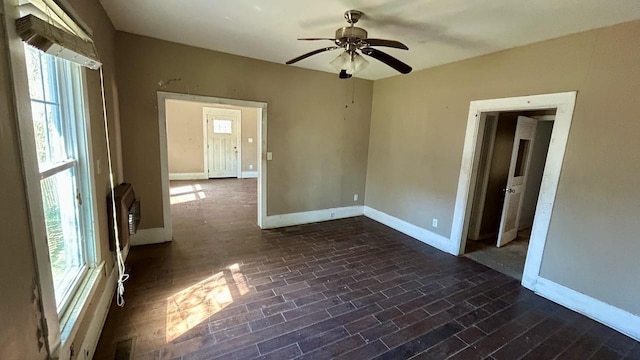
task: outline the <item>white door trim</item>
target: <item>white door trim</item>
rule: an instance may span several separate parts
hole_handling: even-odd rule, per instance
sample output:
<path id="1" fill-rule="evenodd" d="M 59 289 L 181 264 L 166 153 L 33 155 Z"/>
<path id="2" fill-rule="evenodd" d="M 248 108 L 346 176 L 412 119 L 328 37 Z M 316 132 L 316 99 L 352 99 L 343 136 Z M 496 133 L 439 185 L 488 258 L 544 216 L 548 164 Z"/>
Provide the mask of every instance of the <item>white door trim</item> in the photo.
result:
<path id="1" fill-rule="evenodd" d="M 481 114 L 486 112 L 552 109 L 557 109 L 547 160 L 545 166 L 537 207 L 522 280 L 522 286 L 535 291 L 539 276 L 543 253 L 559 180 L 574 109 L 577 92 L 566 92 L 552 94 L 536 95 L 508 98 L 472 101 L 470 105 L 461 167 L 451 232 L 451 240 L 457 251 L 457 255 L 463 254 L 466 241 L 466 230 L 465 226 L 469 221 L 471 201 L 474 189 L 471 185 L 471 179 L 477 169 L 477 159 L 475 155 L 480 124 Z"/>
<path id="2" fill-rule="evenodd" d="M 209 134 L 207 122 L 207 114 L 222 114 L 228 116 L 235 117 L 234 126 L 234 130 L 236 134 L 236 159 L 237 163 L 236 176 L 238 178 L 242 178 L 242 143 L 241 139 L 242 119 L 242 114 L 241 110 L 235 109 L 230 109 L 211 107 L 203 107 L 203 128 L 205 172 L 209 178 L 209 162 L 208 139 L 208 134 Z"/>
<path id="3" fill-rule="evenodd" d="M 203 126 L 203 169 L 204 179 L 208 179 L 209 170 L 208 153 L 208 122 L 203 112 L 203 118 L 202 120 Z"/>
<path id="4" fill-rule="evenodd" d="M 163 221 L 164 225 L 165 241 L 172 241 L 172 232 L 170 200 L 167 143 L 166 108 L 166 99 L 198 102 L 222 105 L 226 105 L 257 108 L 260 114 L 258 124 L 258 150 L 262 157 L 258 167 L 258 226 L 262 227 L 267 211 L 267 166 L 266 162 L 267 140 L 267 103 L 261 102 L 195 95 L 157 91 L 159 130 L 161 174 L 163 206 Z"/>

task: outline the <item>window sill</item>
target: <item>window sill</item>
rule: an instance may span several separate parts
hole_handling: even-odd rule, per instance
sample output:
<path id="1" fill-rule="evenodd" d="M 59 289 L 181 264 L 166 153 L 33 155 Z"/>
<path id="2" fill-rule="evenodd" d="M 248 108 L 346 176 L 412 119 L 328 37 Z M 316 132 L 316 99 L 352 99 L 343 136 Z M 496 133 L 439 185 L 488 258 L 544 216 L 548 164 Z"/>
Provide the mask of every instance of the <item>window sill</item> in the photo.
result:
<path id="1" fill-rule="evenodd" d="M 83 321 L 89 306 L 94 298 L 100 281 L 100 275 L 104 268 L 104 260 L 101 264 L 89 270 L 82 282 L 69 306 L 60 318 L 61 330 L 60 338 L 61 342 L 59 347 L 57 353 L 59 359 L 64 359 L 68 358 L 70 354 L 69 349 Z"/>

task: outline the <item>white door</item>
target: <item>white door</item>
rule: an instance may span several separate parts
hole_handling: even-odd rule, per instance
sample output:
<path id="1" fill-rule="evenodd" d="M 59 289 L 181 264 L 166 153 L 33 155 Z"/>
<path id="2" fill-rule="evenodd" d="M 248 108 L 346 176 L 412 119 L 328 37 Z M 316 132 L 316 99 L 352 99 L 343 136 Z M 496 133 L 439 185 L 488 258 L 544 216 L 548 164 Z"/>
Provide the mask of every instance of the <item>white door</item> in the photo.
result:
<path id="1" fill-rule="evenodd" d="M 239 143 L 238 139 L 239 135 L 239 115 L 224 109 L 219 109 L 205 108 L 204 113 L 207 126 L 207 148 L 208 178 L 238 177 L 239 163 Z"/>
<path id="2" fill-rule="evenodd" d="M 508 177 L 505 189 L 505 197 L 499 231 L 497 244 L 498 248 L 517 238 L 518 226 L 526 184 L 527 172 L 531 157 L 537 124 L 537 120 L 523 116 L 519 116 L 517 120 L 517 124 Z"/>

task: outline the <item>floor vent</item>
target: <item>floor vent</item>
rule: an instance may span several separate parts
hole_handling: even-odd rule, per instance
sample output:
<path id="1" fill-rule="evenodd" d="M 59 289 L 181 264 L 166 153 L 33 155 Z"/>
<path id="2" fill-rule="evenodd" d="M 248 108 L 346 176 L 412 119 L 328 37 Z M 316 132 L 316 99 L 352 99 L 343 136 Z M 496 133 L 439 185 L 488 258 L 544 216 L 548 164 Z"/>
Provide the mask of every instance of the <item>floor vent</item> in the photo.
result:
<path id="1" fill-rule="evenodd" d="M 119 341 L 116 345 L 115 355 L 114 360 L 131 360 L 133 351 L 133 338 L 123 340 Z"/>

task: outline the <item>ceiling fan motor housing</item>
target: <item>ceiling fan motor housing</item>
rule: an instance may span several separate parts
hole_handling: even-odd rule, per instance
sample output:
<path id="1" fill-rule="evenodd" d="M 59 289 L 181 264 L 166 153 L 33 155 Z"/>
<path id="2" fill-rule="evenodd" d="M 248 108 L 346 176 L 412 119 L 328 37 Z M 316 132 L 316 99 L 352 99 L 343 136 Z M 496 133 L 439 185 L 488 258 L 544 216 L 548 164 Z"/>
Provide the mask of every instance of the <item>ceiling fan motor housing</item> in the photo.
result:
<path id="1" fill-rule="evenodd" d="M 362 28 L 350 26 L 340 28 L 336 31 L 335 38 L 341 42 L 341 43 L 348 42 L 348 40 L 356 41 L 359 40 L 366 39 L 368 34 L 367 31 Z"/>

